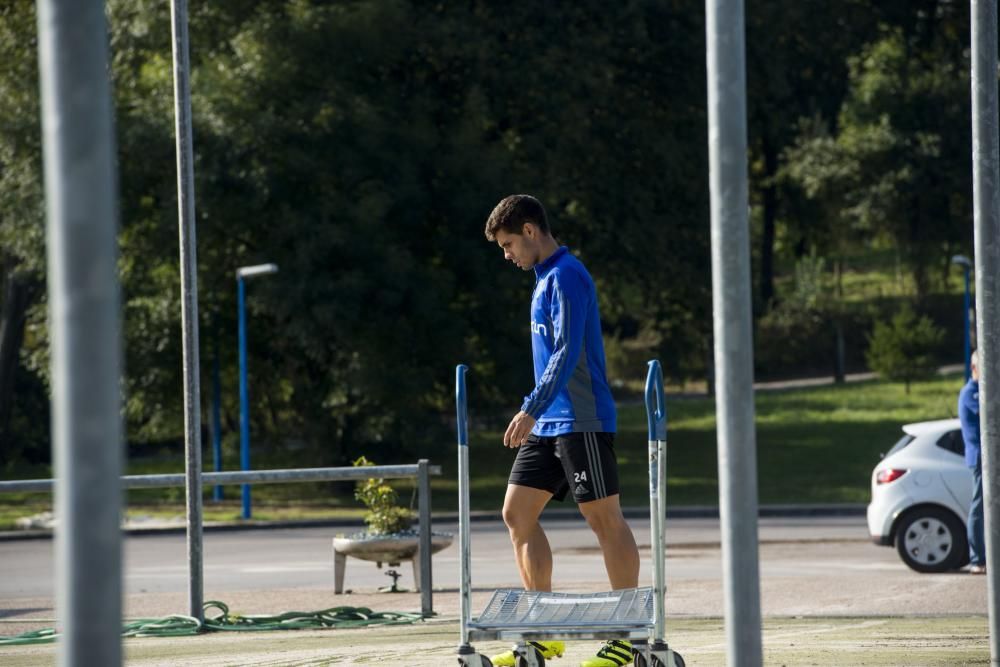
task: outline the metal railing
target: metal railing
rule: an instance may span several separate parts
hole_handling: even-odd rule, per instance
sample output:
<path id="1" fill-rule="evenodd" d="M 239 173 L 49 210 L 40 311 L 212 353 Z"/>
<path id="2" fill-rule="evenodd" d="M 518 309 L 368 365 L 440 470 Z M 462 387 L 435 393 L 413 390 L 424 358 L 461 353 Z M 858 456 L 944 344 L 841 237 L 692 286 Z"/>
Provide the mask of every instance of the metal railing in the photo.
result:
<path id="1" fill-rule="evenodd" d="M 431 561 L 431 512 L 430 475 L 441 475 L 441 466 L 430 465 L 428 459 L 420 459 L 417 464 L 351 467 L 339 467 L 223 472 L 202 472 L 201 486 L 240 484 L 285 483 L 325 481 L 349 481 L 373 478 L 394 479 L 417 479 L 421 605 L 424 617 L 433 615 L 432 593 L 433 587 Z M 181 487 L 186 485 L 186 474 L 169 474 L 130 475 L 121 477 L 121 487 L 128 489 Z M 50 479 L 0 481 L 0 492 L 47 492 L 54 488 L 55 480 Z M 199 590 L 203 589 L 202 571 L 199 554 L 189 557 L 190 584 Z M 202 532 L 203 526 L 199 521 L 197 531 Z"/>

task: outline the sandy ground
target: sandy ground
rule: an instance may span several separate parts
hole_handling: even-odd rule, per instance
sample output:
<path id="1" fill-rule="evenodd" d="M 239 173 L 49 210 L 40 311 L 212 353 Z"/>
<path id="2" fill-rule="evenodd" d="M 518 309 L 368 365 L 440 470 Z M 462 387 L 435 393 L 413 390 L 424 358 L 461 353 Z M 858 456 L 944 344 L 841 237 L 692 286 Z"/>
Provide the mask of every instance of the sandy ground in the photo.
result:
<path id="1" fill-rule="evenodd" d="M 415 667 L 433 667 L 456 664 L 457 622 L 446 618 L 407 626 L 343 630 L 208 635 L 195 637 L 132 639 L 125 642 L 126 665 L 146 667 L 174 667 L 178 665 L 233 667 L 251 665 L 282 667 L 313 665 L 407 665 Z M 987 620 L 982 617 L 958 617 L 882 618 L 831 618 L 765 619 L 763 635 L 765 664 L 796 666 L 948 666 L 989 664 Z M 726 639 L 721 619 L 669 619 L 668 640 L 691 666 L 725 666 Z M 37 647 L 7 647 L 0 650 L 0 661 L 8 667 L 54 665 L 57 648 L 50 645 Z M 596 648 L 596 642 L 568 643 L 566 656 L 548 662 L 556 667 L 578 664 Z M 486 642 L 476 645 L 477 650 L 486 655 L 506 649 L 503 643 Z"/>

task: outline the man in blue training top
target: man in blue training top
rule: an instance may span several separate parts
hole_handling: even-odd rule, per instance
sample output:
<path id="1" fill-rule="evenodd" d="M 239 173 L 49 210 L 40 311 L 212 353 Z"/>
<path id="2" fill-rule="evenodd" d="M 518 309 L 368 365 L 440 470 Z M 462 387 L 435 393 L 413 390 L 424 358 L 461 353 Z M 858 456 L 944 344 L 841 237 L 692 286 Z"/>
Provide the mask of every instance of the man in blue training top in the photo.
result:
<path id="1" fill-rule="evenodd" d="M 542 203 L 529 195 L 512 195 L 502 200 L 493 210 L 486 224 L 486 239 L 497 242 L 507 259 L 525 271 L 534 269 L 536 280 L 531 303 L 531 334 L 535 385 L 504 433 L 504 445 L 518 450 L 509 478 L 503 509 L 521 579 L 526 590 L 551 591 L 552 551 L 538 519 L 551 497 L 561 500 L 570 492 L 599 541 L 612 589 L 638 587 L 639 557 L 634 537 L 621 512 L 616 459 L 613 446 L 617 415 L 606 376 L 605 360 L 595 284 L 582 263 L 553 239 Z M 605 643 L 596 656 L 582 663 L 583 667 L 620 667 L 634 660 L 630 642 L 616 640 Z M 563 655 L 563 642 L 531 642 L 547 658 Z M 491 658 L 494 665 L 515 665 L 512 651 Z"/>
<path id="2" fill-rule="evenodd" d="M 958 400 L 958 411 L 965 448 L 965 460 L 973 475 L 973 496 L 967 520 L 967 530 L 970 559 L 969 573 L 982 574 L 986 572 L 982 473 L 980 427 L 978 373 L 978 352 L 973 350 L 970 361 L 971 378 L 960 392 Z"/>

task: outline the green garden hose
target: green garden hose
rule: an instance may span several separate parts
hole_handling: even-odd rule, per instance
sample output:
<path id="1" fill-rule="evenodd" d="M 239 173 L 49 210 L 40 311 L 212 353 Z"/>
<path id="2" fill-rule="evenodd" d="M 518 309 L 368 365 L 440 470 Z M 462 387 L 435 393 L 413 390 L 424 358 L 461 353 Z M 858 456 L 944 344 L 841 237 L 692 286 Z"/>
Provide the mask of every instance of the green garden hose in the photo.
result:
<path id="1" fill-rule="evenodd" d="M 376 625 L 390 625 L 409 624 L 423 619 L 420 613 L 404 612 L 377 612 L 365 607 L 340 606 L 314 612 L 290 611 L 275 615 L 249 615 L 231 614 L 227 605 L 219 601 L 206 601 L 203 608 L 206 613 L 204 623 L 193 617 L 182 615 L 172 615 L 160 618 L 139 619 L 126 623 L 123 627 L 122 637 L 167 637 L 196 635 L 207 632 L 226 631 L 259 631 L 334 628 L 346 629 Z M 51 628 L 23 633 L 12 637 L 0 637 L 0 645 L 22 645 L 50 643 L 58 640 L 60 634 Z M 222 613 L 210 618 L 207 614 L 211 609 Z"/>

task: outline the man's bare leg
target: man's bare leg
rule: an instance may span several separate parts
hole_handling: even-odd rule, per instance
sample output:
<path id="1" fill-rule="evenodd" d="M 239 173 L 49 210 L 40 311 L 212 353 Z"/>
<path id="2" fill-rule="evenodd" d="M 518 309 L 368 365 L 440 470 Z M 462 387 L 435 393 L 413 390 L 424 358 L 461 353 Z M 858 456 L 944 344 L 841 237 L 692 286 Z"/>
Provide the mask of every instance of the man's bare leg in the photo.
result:
<path id="1" fill-rule="evenodd" d="M 517 565 L 525 590 L 551 591 L 552 557 L 551 549 L 546 536 L 538 520 L 543 509 L 552 496 L 550 492 L 530 487 L 515 485 L 508 485 L 503 508 L 503 519 L 508 527 Z"/>
<path id="2" fill-rule="evenodd" d="M 579 504 L 579 508 L 597 537 L 602 550 L 606 569 L 612 589 L 633 588 L 638 587 L 639 561 L 638 550 L 631 530 L 624 518 L 620 507 L 619 496 L 616 494 L 605 498 Z"/>

